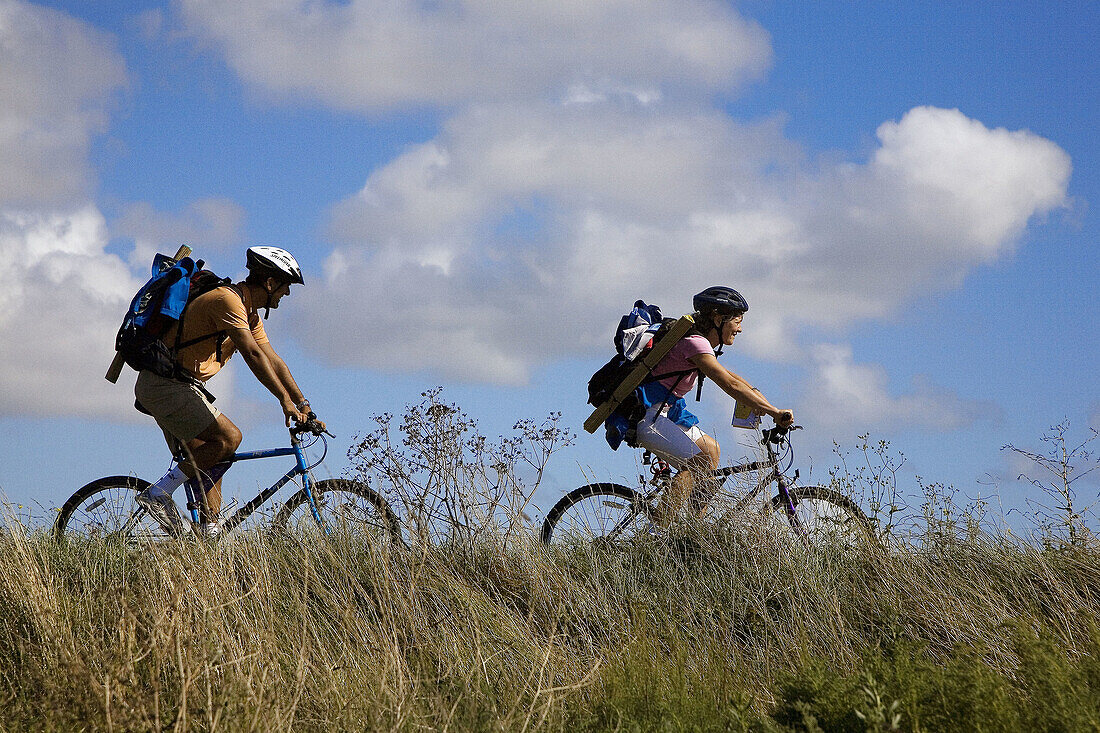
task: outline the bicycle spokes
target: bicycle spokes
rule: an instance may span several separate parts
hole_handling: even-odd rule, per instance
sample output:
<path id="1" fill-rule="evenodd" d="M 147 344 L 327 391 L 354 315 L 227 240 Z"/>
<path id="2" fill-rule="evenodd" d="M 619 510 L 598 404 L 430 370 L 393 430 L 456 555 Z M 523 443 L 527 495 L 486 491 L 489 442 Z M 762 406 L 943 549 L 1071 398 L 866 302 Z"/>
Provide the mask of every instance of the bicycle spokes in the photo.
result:
<path id="1" fill-rule="evenodd" d="M 844 498 L 813 495 L 801 496 L 794 495 L 790 497 L 790 504 L 783 511 L 792 529 L 808 547 L 819 548 L 832 546 L 837 547 L 848 547 L 866 544 L 871 536 L 867 521 L 855 507 L 835 500 Z"/>
<path id="2" fill-rule="evenodd" d="M 649 529 L 651 523 L 652 511 L 645 499 L 631 489 L 613 484 L 594 484 L 571 492 L 549 512 L 543 530 L 543 541 L 558 543 L 589 542 L 594 540 L 613 541 L 627 540 Z"/>

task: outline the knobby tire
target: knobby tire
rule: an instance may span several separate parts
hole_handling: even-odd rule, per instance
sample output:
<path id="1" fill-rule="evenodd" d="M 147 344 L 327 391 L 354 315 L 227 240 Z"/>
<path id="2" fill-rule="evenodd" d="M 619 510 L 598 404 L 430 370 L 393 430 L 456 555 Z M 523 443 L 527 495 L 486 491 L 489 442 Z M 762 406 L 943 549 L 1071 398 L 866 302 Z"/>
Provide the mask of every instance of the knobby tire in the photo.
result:
<path id="1" fill-rule="evenodd" d="M 614 483 L 598 483 L 583 486 L 570 492 L 555 504 L 547 514 L 540 535 L 542 542 L 547 545 L 562 540 L 561 532 L 572 530 L 582 539 L 591 540 L 608 539 L 608 533 L 617 529 L 624 540 L 640 530 L 648 529 L 653 510 L 636 490 Z M 853 546 L 875 546 L 877 542 L 871 522 L 854 501 L 839 493 L 822 486 L 799 486 L 788 490 L 796 504 L 796 519 L 790 518 L 782 495 L 776 495 L 767 506 L 770 513 L 780 518 L 785 526 L 810 544 L 822 545 L 829 542 Z"/>
<path id="2" fill-rule="evenodd" d="M 845 544 L 853 546 L 875 546 L 877 542 L 873 526 L 868 518 L 855 502 L 846 496 L 823 486 L 796 486 L 788 490 L 796 505 L 797 522 L 789 515 L 783 496 L 778 494 L 770 501 L 770 510 L 785 518 L 796 534 L 802 534 L 811 544 L 843 539 Z"/>
<path id="3" fill-rule="evenodd" d="M 136 495 L 150 486 L 149 482 L 133 476 L 111 476 L 94 480 L 76 491 L 65 503 L 59 511 L 53 530 L 54 536 L 61 542 L 67 537 L 104 538 L 120 537 L 129 542 L 162 542 L 171 538 L 168 533 L 135 502 Z"/>
<path id="4" fill-rule="evenodd" d="M 590 530 L 577 539 L 590 540 L 627 538 L 648 527 L 652 520 L 652 509 L 643 500 L 641 495 L 633 489 L 615 483 L 597 483 L 580 487 L 568 493 L 551 508 L 544 521 L 541 533 L 541 540 L 545 545 L 562 538 L 560 534 L 571 529 L 579 535 L 583 532 L 575 527 L 564 527 L 566 523 L 581 525 L 582 521 Z M 608 536 L 617 530 L 619 534 L 613 537 Z"/>
<path id="5" fill-rule="evenodd" d="M 376 492 L 365 484 L 347 479 L 329 479 L 316 482 L 311 491 L 327 529 L 373 534 L 399 545 L 404 545 L 399 521 L 389 504 Z M 286 532 L 298 531 L 304 528 L 314 530 L 319 529 L 310 509 L 306 493 L 303 489 L 292 495 L 275 517 L 275 525 L 278 530 Z"/>

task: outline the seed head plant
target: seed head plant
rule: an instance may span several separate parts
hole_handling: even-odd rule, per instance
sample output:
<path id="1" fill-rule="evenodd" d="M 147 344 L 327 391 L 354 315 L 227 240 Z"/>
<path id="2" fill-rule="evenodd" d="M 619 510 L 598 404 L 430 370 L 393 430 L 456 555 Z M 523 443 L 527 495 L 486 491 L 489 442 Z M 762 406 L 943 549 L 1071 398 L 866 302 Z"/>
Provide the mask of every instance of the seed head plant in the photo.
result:
<path id="1" fill-rule="evenodd" d="M 560 426 L 561 413 L 553 413 L 540 423 L 527 419 L 515 422 L 512 435 L 492 440 L 481 434 L 476 421 L 456 406 L 443 401 L 441 387 L 422 393 L 420 402 L 409 406 L 398 423 L 388 412 L 371 418 L 376 427 L 358 439 L 349 452 L 354 476 L 378 489 L 396 507 L 414 543 L 427 544 L 444 540 L 468 545 L 489 541 L 505 544 L 528 532 L 527 509 L 543 478 L 548 461 L 555 452 L 573 443 L 574 434 Z"/>

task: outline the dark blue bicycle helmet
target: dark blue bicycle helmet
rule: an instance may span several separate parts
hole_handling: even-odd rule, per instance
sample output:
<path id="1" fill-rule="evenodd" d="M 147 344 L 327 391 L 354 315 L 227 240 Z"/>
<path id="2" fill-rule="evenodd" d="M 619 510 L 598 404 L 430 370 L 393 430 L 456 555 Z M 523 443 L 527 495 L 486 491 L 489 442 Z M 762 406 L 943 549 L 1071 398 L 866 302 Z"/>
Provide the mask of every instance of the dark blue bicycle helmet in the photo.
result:
<path id="1" fill-rule="evenodd" d="M 748 311 L 748 304 L 744 297 L 737 291 L 731 288 L 722 286 L 716 286 L 707 288 L 693 297 L 693 307 L 696 312 L 715 312 L 727 316 L 735 316 Z"/>

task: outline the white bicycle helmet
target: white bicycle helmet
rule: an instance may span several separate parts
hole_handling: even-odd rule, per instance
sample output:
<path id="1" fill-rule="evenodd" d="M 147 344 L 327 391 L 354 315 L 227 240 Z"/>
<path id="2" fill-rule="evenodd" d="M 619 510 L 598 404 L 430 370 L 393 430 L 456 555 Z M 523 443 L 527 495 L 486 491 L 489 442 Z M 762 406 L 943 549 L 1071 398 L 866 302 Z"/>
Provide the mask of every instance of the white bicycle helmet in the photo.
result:
<path id="1" fill-rule="evenodd" d="M 292 284 L 304 284 L 300 266 L 292 255 L 284 249 L 271 246 L 254 246 L 248 248 L 246 255 L 246 266 L 249 271 L 259 270 L 263 274 L 280 279 Z"/>

